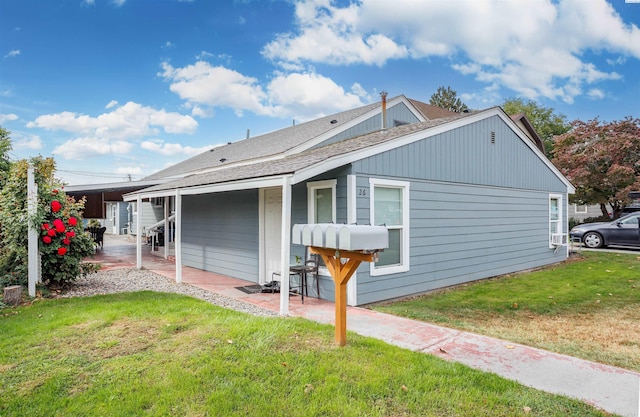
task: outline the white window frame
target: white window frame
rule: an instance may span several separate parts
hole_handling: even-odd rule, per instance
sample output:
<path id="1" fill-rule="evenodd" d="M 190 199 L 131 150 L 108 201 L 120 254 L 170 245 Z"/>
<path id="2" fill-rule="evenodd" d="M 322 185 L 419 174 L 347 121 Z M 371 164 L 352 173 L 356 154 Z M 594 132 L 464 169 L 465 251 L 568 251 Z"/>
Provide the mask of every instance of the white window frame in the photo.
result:
<path id="1" fill-rule="evenodd" d="M 549 248 L 555 248 L 556 246 L 551 244 L 552 236 L 551 238 L 552 233 L 551 228 L 552 221 L 551 216 L 551 200 L 556 199 L 558 200 L 558 219 L 557 221 L 558 225 L 556 234 L 564 234 L 563 223 L 564 216 L 563 215 L 564 206 L 563 203 L 563 194 L 549 194 L 548 205 L 548 234 Z"/>
<path id="2" fill-rule="evenodd" d="M 316 191 L 320 189 L 331 189 L 332 199 L 332 222 L 336 223 L 337 212 L 336 205 L 336 194 L 337 180 L 332 178 L 332 180 L 328 180 L 312 182 L 307 183 L 307 195 L 308 199 L 307 203 L 308 211 L 308 223 L 314 223 L 316 207 L 315 201 Z"/>
<path id="3" fill-rule="evenodd" d="M 410 209 L 409 205 L 410 199 L 410 182 L 373 178 L 369 178 L 370 190 L 370 220 L 373 224 L 375 217 L 375 187 L 397 188 L 402 190 L 403 222 L 402 226 L 392 225 L 386 225 L 390 229 L 397 229 L 402 231 L 401 252 L 401 264 L 385 266 L 377 266 L 374 262 L 370 263 L 370 276 L 380 276 L 400 273 L 409 271 L 410 267 Z"/>
<path id="4" fill-rule="evenodd" d="M 573 204 L 574 208 L 574 213 L 579 214 L 587 214 L 588 212 L 588 205 L 584 204 L 579 204 L 575 203 Z M 578 210 L 579 205 L 584 207 L 584 210 Z"/>
<path id="5" fill-rule="evenodd" d="M 133 201 L 131 203 L 130 201 L 131 207 L 131 214 L 133 215 L 137 215 L 138 213 L 138 209 L 137 202 Z"/>

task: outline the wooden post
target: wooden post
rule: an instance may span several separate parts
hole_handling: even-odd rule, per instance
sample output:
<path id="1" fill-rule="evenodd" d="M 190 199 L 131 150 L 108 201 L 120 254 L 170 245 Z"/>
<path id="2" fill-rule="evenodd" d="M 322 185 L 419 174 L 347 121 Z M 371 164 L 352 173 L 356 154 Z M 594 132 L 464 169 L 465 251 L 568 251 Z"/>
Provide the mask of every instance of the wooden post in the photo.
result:
<path id="1" fill-rule="evenodd" d="M 333 249 L 317 247 L 310 247 L 310 253 L 319 254 L 324 261 L 333 279 L 335 288 L 335 342 L 340 346 L 346 346 L 346 329 L 347 283 L 356 271 L 362 261 L 370 262 L 374 261 L 375 254 L 371 253 L 365 253 L 354 251 L 341 251 Z M 341 259 L 347 259 L 346 263 L 342 264 Z"/>

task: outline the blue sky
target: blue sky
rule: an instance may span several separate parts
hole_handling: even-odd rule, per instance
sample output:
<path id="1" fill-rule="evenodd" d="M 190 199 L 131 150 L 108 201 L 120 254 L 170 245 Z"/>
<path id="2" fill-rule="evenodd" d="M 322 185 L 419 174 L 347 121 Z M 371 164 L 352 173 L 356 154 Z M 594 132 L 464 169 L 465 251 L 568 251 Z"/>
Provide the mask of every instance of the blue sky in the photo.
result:
<path id="1" fill-rule="evenodd" d="M 219 144 L 260 134 L 314 118 L 378 101 L 384 89 L 391 97 L 401 94 L 426 102 L 439 86 L 451 86 L 471 109 L 481 109 L 497 105 L 512 97 L 530 98 L 567 116 L 568 120 L 618 120 L 628 116 L 640 117 L 640 0 L 501 0 L 422 0 L 372 0 L 346 1 L 316 0 L 59 0 L 3 0 L 0 4 L 0 125 L 11 132 L 14 159 L 39 155 L 56 157 L 59 177 L 71 184 L 114 182 L 140 178 Z"/>

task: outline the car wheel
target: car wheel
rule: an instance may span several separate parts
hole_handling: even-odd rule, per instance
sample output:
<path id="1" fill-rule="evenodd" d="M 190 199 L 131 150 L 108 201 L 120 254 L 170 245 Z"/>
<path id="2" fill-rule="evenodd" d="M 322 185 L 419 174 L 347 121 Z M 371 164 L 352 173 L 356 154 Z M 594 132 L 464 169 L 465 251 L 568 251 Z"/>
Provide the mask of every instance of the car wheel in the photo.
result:
<path id="1" fill-rule="evenodd" d="M 583 241 L 585 245 L 589 248 L 599 248 L 603 246 L 603 240 L 602 236 L 598 233 L 592 232 L 588 232 L 590 233 L 585 234 L 583 238 Z"/>

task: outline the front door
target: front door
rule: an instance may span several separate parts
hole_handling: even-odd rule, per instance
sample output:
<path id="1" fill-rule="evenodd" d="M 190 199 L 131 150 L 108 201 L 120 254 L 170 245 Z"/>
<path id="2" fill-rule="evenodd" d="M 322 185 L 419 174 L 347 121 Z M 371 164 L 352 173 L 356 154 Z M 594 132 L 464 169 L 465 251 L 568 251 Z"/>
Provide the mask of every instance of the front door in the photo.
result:
<path id="1" fill-rule="evenodd" d="M 282 214 L 282 188 L 270 188 L 264 190 L 264 242 L 265 280 L 268 282 L 272 280 L 273 272 L 280 272 L 281 244 Z M 275 277 L 278 281 L 281 278 Z"/>

